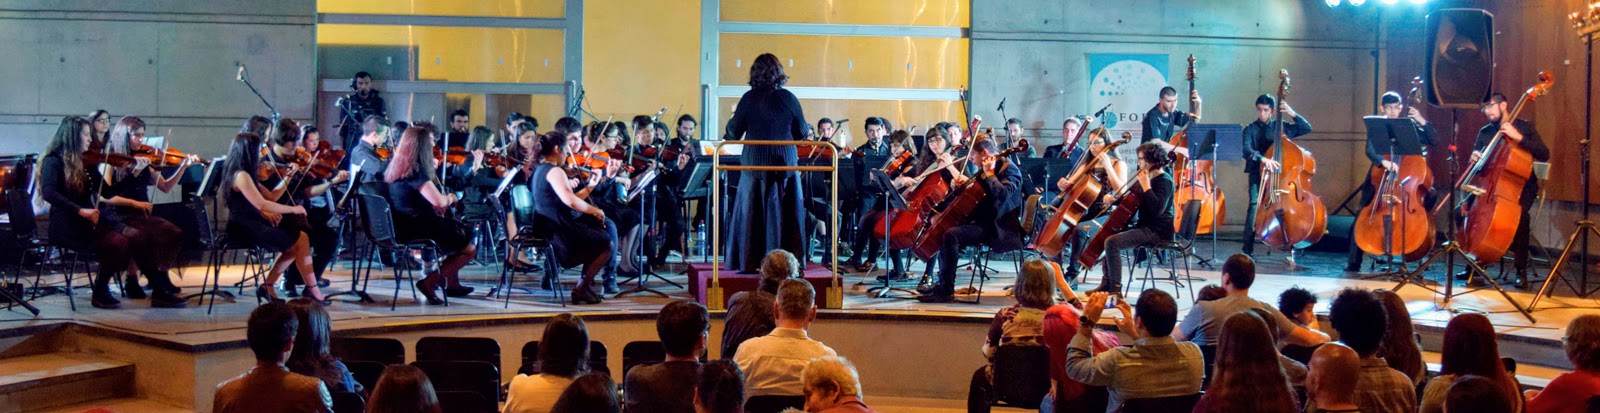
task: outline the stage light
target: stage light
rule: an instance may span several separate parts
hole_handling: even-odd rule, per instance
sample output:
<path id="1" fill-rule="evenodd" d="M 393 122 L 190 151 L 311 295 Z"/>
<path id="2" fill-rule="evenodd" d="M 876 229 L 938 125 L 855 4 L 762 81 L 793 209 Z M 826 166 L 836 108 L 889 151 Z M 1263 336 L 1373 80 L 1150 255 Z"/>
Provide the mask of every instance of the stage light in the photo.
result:
<path id="1" fill-rule="evenodd" d="M 1429 0 L 1410 0 L 1410 4 L 1411 3 L 1415 5 L 1420 5 L 1424 4 Z"/>
<path id="2" fill-rule="evenodd" d="M 1365 4 L 1367 0 L 1350 0 L 1349 3 L 1353 6 L 1361 6 Z"/>
<path id="3" fill-rule="evenodd" d="M 1397 3 L 1399 1 L 1397 0 L 1381 0 L 1384 4 L 1388 5 L 1392 5 Z"/>
<path id="4" fill-rule="evenodd" d="M 1336 7 L 1340 5 L 1341 4 L 1341 0 L 1325 0 L 1325 3 L 1330 7 Z"/>

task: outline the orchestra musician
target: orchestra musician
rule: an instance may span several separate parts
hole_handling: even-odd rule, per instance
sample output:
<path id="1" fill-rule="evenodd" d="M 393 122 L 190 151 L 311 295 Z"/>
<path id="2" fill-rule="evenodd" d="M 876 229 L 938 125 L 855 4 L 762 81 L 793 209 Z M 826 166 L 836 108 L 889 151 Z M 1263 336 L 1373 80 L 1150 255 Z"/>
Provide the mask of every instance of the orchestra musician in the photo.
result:
<path id="1" fill-rule="evenodd" d="M 91 122 L 92 131 L 91 134 L 93 142 L 97 145 L 104 145 L 109 137 L 111 126 L 111 122 L 109 112 L 103 109 L 95 110 L 87 119 Z"/>
<path id="2" fill-rule="evenodd" d="M 617 232 L 616 224 L 607 219 L 605 212 L 580 198 L 573 190 L 574 183 L 565 169 L 561 167 L 568 155 L 564 143 L 567 138 L 556 131 L 540 136 L 534 146 L 539 162 L 531 173 L 530 185 L 535 210 L 534 227 L 550 235 L 555 257 L 564 268 L 582 264 L 582 277 L 571 293 L 571 303 L 580 305 L 601 303 L 602 297 L 593 290 L 594 277 L 607 267 L 614 267 Z"/>
<path id="3" fill-rule="evenodd" d="M 129 269 L 124 286 L 124 293 L 128 298 L 143 299 L 147 296 L 139 286 L 137 273 L 143 273 L 150 282 L 151 292 L 149 296 L 153 307 L 178 308 L 185 307 L 187 301 L 178 296 L 179 288 L 172 283 L 168 272 L 178 264 L 183 247 L 182 230 L 169 221 L 153 215 L 153 205 L 150 201 L 148 189 L 152 185 L 163 192 L 170 192 L 180 181 L 184 170 L 190 165 L 198 162 L 198 157 L 187 156 L 170 175 L 163 175 L 152 167 L 149 159 L 139 157 L 131 168 L 117 168 L 105 163 L 101 165 L 100 173 L 105 183 L 101 195 L 112 208 L 101 215 L 100 224 L 109 230 L 119 232 L 128 240 L 134 268 L 122 266 Z M 119 120 L 111 130 L 106 148 L 109 153 L 134 155 L 134 148 L 142 147 L 145 134 L 145 124 L 139 117 L 127 116 Z"/>
<path id="4" fill-rule="evenodd" d="M 1280 128 L 1273 112 L 1274 106 L 1292 122 L 1281 125 L 1281 130 L 1290 140 L 1312 132 L 1312 124 L 1299 114 L 1286 102 L 1275 102 L 1275 98 L 1269 94 L 1263 94 L 1256 99 L 1254 108 L 1258 118 L 1243 129 L 1243 143 L 1242 148 L 1245 161 L 1244 171 L 1249 176 L 1249 202 L 1246 217 L 1247 236 L 1242 251 L 1247 255 L 1253 254 L 1256 239 L 1255 219 L 1260 193 L 1261 173 L 1277 171 L 1280 167 L 1279 163 L 1264 154 L 1277 142 L 1278 137 L 1270 136 Z"/>
<path id="5" fill-rule="evenodd" d="M 319 287 L 327 287 L 330 283 L 324 276 L 325 270 L 332 261 L 339 247 L 338 225 L 333 210 L 335 204 L 332 188 L 349 181 L 349 171 L 339 170 L 331 177 L 324 179 L 313 176 L 305 176 L 298 188 L 290 188 L 296 204 L 306 207 L 308 224 L 306 231 L 312 250 L 312 267 Z M 301 148 L 314 156 L 322 141 L 318 129 L 308 124 L 298 128 L 298 141 L 289 137 L 288 131 L 294 131 L 292 120 L 285 119 L 279 123 L 279 140 L 275 143 L 274 154 L 282 154 L 278 148 Z M 290 298 L 299 295 L 296 289 L 300 277 L 297 268 L 291 267 L 288 271 L 285 287 Z"/>
<path id="6" fill-rule="evenodd" d="M 262 137 L 251 132 L 243 132 L 236 136 L 230 147 L 225 170 L 229 179 L 229 187 L 223 194 L 229 213 L 226 233 L 232 243 L 255 246 L 278 253 L 261 287 L 256 290 L 258 300 L 277 301 L 276 281 L 291 266 L 297 267 L 306 286 L 305 297 L 320 301 L 326 301 L 313 278 L 310 240 L 304 231 L 306 209 L 302 206 L 292 206 L 278 201 L 288 189 L 283 182 L 269 190 L 257 174 L 262 166 L 261 155 Z"/>
<path id="7" fill-rule="evenodd" d="M 1113 153 L 1108 152 L 1090 161 L 1089 179 L 1093 179 L 1101 185 L 1101 193 L 1095 196 L 1096 201 L 1084 212 L 1083 217 L 1099 217 L 1106 210 L 1107 204 L 1105 198 L 1117 189 L 1125 186 L 1129 178 L 1124 162 Z M 1079 262 L 1070 258 L 1076 256 L 1092 234 L 1089 230 L 1094 226 L 1083 222 L 1074 232 L 1068 243 L 1069 248 L 1062 257 L 1047 257 L 1066 261 L 1064 280 L 1074 280 L 1081 270 Z M 1102 150 L 1109 144 L 1107 140 L 1108 130 L 1102 127 L 1089 131 L 1085 138 L 1089 146 L 1089 153 Z M 1063 197 L 1070 190 L 1068 176 L 1057 179 L 1056 187 Z M 1051 203 L 1058 206 L 1061 202 L 1057 200 Z"/>
<path id="8" fill-rule="evenodd" d="M 95 308 L 110 309 L 119 308 L 122 303 L 109 292 L 109 284 L 115 274 L 127 268 L 131 258 L 129 241 L 121 232 L 105 230 L 110 226 L 99 226 L 101 213 L 98 207 L 103 200 L 97 190 L 101 177 L 99 169 L 86 164 L 84 154 L 93 145 L 92 130 L 88 120 L 75 116 L 67 116 L 61 120 L 57 130 L 47 145 L 43 156 L 38 160 L 37 175 L 39 196 L 50 205 L 49 238 L 56 245 L 79 254 L 93 252 L 100 262 L 97 273 L 91 284 L 91 303 Z"/>
<path id="9" fill-rule="evenodd" d="M 988 245 L 994 253 L 1005 253 L 1022 247 L 1022 229 L 1020 225 L 1020 215 L 1022 203 L 1022 175 L 1019 167 L 1010 162 L 997 157 L 999 150 L 992 139 L 982 139 L 973 144 L 969 160 L 978 170 L 978 174 L 973 176 L 956 176 L 952 188 L 963 187 L 968 180 L 978 180 L 974 184 L 983 186 L 986 192 L 984 197 L 962 225 L 951 228 L 943 235 L 941 249 L 937 256 L 939 267 L 937 285 L 923 290 L 918 300 L 922 302 L 941 303 L 954 301 L 955 266 L 962 247 L 976 245 Z"/>
<path id="10" fill-rule="evenodd" d="M 1419 139 L 1424 147 L 1433 146 L 1436 141 L 1436 133 L 1432 124 L 1425 119 L 1416 107 L 1410 107 L 1408 113 L 1401 114 L 1403 109 L 1407 109 L 1399 93 L 1395 91 L 1388 91 L 1380 97 L 1380 108 L 1386 118 L 1393 119 L 1408 117 L 1415 122 Z M 1381 167 L 1389 171 L 1399 171 L 1399 164 L 1383 159 L 1384 154 L 1369 141 L 1365 148 L 1365 153 L 1374 168 Z M 1351 236 L 1347 264 L 1343 271 L 1348 272 L 1356 272 L 1360 270 L 1360 266 L 1364 257 L 1364 252 L 1357 246 L 1355 237 Z M 1362 179 L 1362 186 L 1358 189 L 1361 193 L 1361 201 L 1356 211 L 1364 209 L 1371 203 L 1375 196 L 1376 189 L 1368 179 Z"/>
<path id="11" fill-rule="evenodd" d="M 782 249 L 794 254 L 803 268 L 809 260 L 810 246 L 799 173 L 794 171 L 740 171 L 728 228 L 727 247 L 727 268 L 745 274 L 756 274 L 763 258 L 771 250 Z M 727 127 L 731 140 L 803 140 L 806 123 L 800 103 L 795 95 L 783 87 L 788 79 L 777 57 L 769 53 L 758 56 L 751 66 L 749 83 L 752 88 L 741 96 Z M 745 146 L 741 154 L 741 166 L 796 167 L 798 155 L 795 146 Z"/>
<path id="12" fill-rule="evenodd" d="M 459 200 L 456 195 L 447 193 L 439 186 L 433 153 L 434 132 L 430 124 L 420 123 L 404 131 L 393 152 L 393 158 L 383 173 L 384 182 L 388 184 L 389 201 L 393 209 L 397 241 L 408 243 L 424 239 L 433 241 L 440 253 L 447 255 L 442 263 L 416 284 L 417 288 L 424 296 L 428 305 L 445 304 L 435 296 L 434 291 L 442 286 L 447 297 L 464 297 L 474 290 L 459 283 L 459 271 L 475 257 L 477 249 L 463 225 L 449 216 L 445 211 Z"/>
<path id="13" fill-rule="evenodd" d="M 365 129 L 361 126 L 365 119 L 374 116 L 386 118 L 386 105 L 379 92 L 372 87 L 373 77 L 368 72 L 362 71 L 355 74 L 350 87 L 354 92 L 341 98 L 336 104 L 340 110 L 338 126 L 342 148 L 352 148 L 357 145 L 357 140 L 365 133 Z"/>
<path id="14" fill-rule="evenodd" d="M 385 145 L 386 138 L 383 133 L 383 120 L 374 114 L 363 121 L 361 126 L 363 133 L 359 138 L 359 143 L 347 154 L 350 173 L 359 177 L 358 184 L 381 180 L 381 175 L 387 165 L 387 157 L 379 155 L 377 149 Z"/>
<path id="15" fill-rule="evenodd" d="M 1019 140 L 1024 138 L 1023 134 L 1024 130 L 1021 119 L 1015 118 L 1011 118 L 1007 120 L 1005 125 L 1007 133 L 1006 135 L 1007 139 L 1005 143 L 1000 146 L 1002 150 L 1009 148 Z M 1037 156 L 1034 148 L 1030 146 L 1024 151 L 1017 155 L 1022 158 L 1032 158 Z"/>
<path id="16" fill-rule="evenodd" d="M 1505 120 L 1508 115 L 1508 102 L 1505 95 L 1497 92 L 1491 94 L 1482 105 L 1482 110 L 1489 122 L 1478 131 L 1470 159 L 1472 163 L 1477 162 L 1497 132 L 1503 132 L 1504 138 L 1528 151 L 1535 162 L 1548 162 L 1550 158 L 1550 151 L 1532 122 L 1522 119 L 1512 119 L 1510 123 Z M 1524 185 L 1519 201 L 1522 208 L 1518 226 L 1508 250 L 1514 256 L 1515 282 L 1518 288 L 1527 289 L 1529 285 L 1528 267 L 1530 263 L 1529 236 L 1531 220 L 1529 211 L 1539 195 L 1539 180 L 1530 178 Z M 1475 282 L 1482 281 L 1481 277 L 1471 279 Z"/>
<path id="17" fill-rule="evenodd" d="M 1069 159 L 1069 163 L 1081 156 L 1082 149 L 1077 147 L 1071 148 L 1066 148 L 1065 145 L 1075 137 L 1076 137 L 1083 126 L 1083 119 L 1075 116 L 1067 118 L 1063 123 L 1062 128 L 1062 143 L 1054 145 L 1047 146 L 1042 157 L 1050 159 L 1063 158 Z"/>
<path id="18" fill-rule="evenodd" d="M 1160 140 L 1154 140 L 1140 145 L 1137 149 L 1139 171 L 1135 176 L 1135 190 L 1127 195 L 1140 197 L 1140 203 L 1132 225 L 1106 239 L 1104 254 L 1105 263 L 1101 284 L 1091 291 L 1118 294 L 1122 291 L 1122 266 L 1121 251 L 1142 246 L 1152 245 L 1172 239 L 1174 230 L 1173 199 L 1175 188 L 1174 180 L 1166 170 L 1172 160 L 1171 156 L 1174 151 L 1170 145 Z M 1101 201 L 1110 204 L 1118 201 L 1107 196 Z"/>
<path id="19" fill-rule="evenodd" d="M 1176 112 L 1177 90 L 1167 85 L 1160 90 L 1158 103 L 1150 110 L 1146 114 L 1142 122 L 1141 143 L 1147 143 L 1153 140 L 1160 140 L 1166 142 L 1178 131 L 1197 121 L 1201 116 L 1201 98 L 1198 90 L 1191 90 L 1189 98 L 1192 112 Z M 1176 148 L 1172 150 L 1181 155 L 1188 155 L 1188 148 Z"/>
<path id="20" fill-rule="evenodd" d="M 516 174 L 511 178 L 511 186 L 507 191 L 511 199 L 505 218 L 506 234 L 513 235 L 519 234 L 519 218 L 526 219 L 534 212 L 531 197 L 523 198 L 515 188 L 526 185 L 530 179 L 528 175 L 539 162 L 538 151 L 539 136 L 534 130 L 534 126 L 525 122 L 516 122 L 510 145 L 503 150 L 503 155 L 508 160 L 510 165 L 501 165 L 490 168 L 481 168 L 479 174 L 487 174 L 495 177 L 496 184 L 508 174 Z M 514 269 L 523 270 L 531 268 L 531 264 L 523 261 L 524 255 L 508 237 L 506 265 Z"/>

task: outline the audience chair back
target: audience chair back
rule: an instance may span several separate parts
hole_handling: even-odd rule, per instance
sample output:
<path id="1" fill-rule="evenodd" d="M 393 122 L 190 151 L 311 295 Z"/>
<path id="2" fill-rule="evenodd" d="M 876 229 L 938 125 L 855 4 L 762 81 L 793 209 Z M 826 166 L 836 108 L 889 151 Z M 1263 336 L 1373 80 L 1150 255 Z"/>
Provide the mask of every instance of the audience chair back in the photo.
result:
<path id="1" fill-rule="evenodd" d="M 537 364 L 539 341 L 535 340 L 527 343 L 521 348 L 521 365 L 517 373 L 531 376 L 541 374 Z M 598 372 L 610 375 L 608 364 L 608 351 L 603 342 L 596 340 L 590 342 L 590 352 L 588 364 L 591 372 Z"/>
<path id="2" fill-rule="evenodd" d="M 333 413 L 364 413 L 366 409 L 365 404 L 365 400 L 358 394 L 346 392 L 332 392 L 333 409 Z"/>
<path id="3" fill-rule="evenodd" d="M 1006 404 L 1027 409 L 1037 409 L 1042 398 L 1049 392 L 1050 383 L 1049 372 L 1050 365 L 1048 349 L 1044 346 L 1003 345 L 997 348 L 993 366 L 994 386 L 997 400 Z"/>
<path id="4" fill-rule="evenodd" d="M 416 344 L 416 360 L 463 361 L 481 361 L 496 366 L 501 365 L 501 354 L 500 347 L 497 341 L 491 338 L 475 337 L 423 337 Z"/>
<path id="5" fill-rule="evenodd" d="M 666 354 L 661 341 L 634 341 L 626 344 L 623 350 L 623 376 L 625 377 L 630 370 L 637 366 L 647 365 L 659 363 L 665 360 Z"/>
<path id="6" fill-rule="evenodd" d="M 1594 396 L 1588 400 L 1586 409 L 1587 413 L 1600 413 L 1600 396 Z"/>
<path id="7" fill-rule="evenodd" d="M 332 355 L 347 363 L 354 361 L 369 361 L 389 365 L 405 364 L 405 349 L 402 343 L 396 339 L 388 338 L 333 337 L 330 341 L 330 351 Z"/>
<path id="8" fill-rule="evenodd" d="M 500 399 L 500 391 L 501 377 L 495 365 L 480 361 L 455 361 L 421 360 L 410 364 L 424 371 L 435 387 L 436 392 L 458 391 L 475 393 L 497 404 Z"/>
<path id="9" fill-rule="evenodd" d="M 440 403 L 441 411 L 453 413 L 459 412 L 464 413 L 497 413 L 499 403 L 489 401 L 480 394 L 467 391 L 438 391 L 437 396 Z"/>
<path id="10" fill-rule="evenodd" d="M 1186 412 L 1192 411 L 1204 392 L 1188 395 L 1163 397 L 1157 398 L 1129 399 L 1124 401 L 1120 410 L 1123 413 L 1153 413 Z"/>
<path id="11" fill-rule="evenodd" d="M 359 383 L 366 389 L 375 389 L 378 381 L 387 365 L 373 361 L 351 360 L 342 360 L 353 377 Z"/>
<path id="12" fill-rule="evenodd" d="M 1217 345 L 1202 345 L 1197 347 L 1199 347 L 1203 360 L 1203 373 L 1202 390 L 1208 387 L 1210 381 L 1213 375 L 1213 365 L 1216 355 Z"/>

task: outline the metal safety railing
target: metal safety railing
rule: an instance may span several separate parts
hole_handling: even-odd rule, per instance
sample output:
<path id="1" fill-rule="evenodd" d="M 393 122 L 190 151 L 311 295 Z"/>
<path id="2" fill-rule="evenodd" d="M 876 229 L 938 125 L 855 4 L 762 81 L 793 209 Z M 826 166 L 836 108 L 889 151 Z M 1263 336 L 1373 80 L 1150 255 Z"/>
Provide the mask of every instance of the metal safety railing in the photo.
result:
<path id="1" fill-rule="evenodd" d="M 826 172 L 831 174 L 831 186 L 829 208 L 829 233 L 832 239 L 830 246 L 831 283 L 826 292 L 825 308 L 842 309 L 843 289 L 838 266 L 839 227 L 838 222 L 838 151 L 831 142 L 811 141 L 729 140 L 717 142 L 713 150 L 713 169 L 711 187 L 712 235 L 710 240 L 712 244 L 711 265 L 712 280 L 705 297 L 708 308 L 712 310 L 724 310 L 726 306 L 720 284 L 721 258 L 721 238 L 720 234 L 722 203 L 719 171 L 802 172 Z M 832 160 L 830 166 L 796 166 L 722 165 L 720 161 L 724 145 L 761 146 L 814 146 L 827 147 Z M 808 242 L 803 248 L 811 248 Z"/>

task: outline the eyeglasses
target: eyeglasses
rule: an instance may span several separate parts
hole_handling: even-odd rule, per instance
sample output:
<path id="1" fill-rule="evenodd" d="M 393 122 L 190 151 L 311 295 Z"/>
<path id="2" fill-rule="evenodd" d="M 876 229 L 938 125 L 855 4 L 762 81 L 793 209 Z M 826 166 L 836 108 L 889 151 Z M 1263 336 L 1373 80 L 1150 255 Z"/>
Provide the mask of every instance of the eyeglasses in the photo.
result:
<path id="1" fill-rule="evenodd" d="M 93 121 L 96 123 L 109 123 L 109 119 L 107 118 L 100 118 Z"/>

